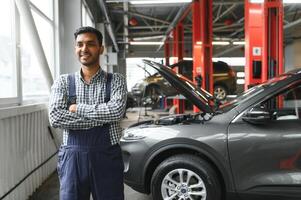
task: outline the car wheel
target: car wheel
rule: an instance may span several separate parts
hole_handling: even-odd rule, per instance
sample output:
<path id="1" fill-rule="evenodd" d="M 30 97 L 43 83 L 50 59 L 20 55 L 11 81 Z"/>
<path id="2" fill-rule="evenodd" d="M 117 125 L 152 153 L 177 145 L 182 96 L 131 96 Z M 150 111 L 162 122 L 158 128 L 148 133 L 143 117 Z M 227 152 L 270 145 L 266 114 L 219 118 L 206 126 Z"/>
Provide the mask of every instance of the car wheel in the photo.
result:
<path id="1" fill-rule="evenodd" d="M 151 188 L 153 199 L 160 200 L 166 199 L 173 200 L 221 200 L 221 189 L 219 181 L 216 173 L 208 163 L 201 159 L 195 156 L 191 155 L 177 155 L 169 158 L 163 161 L 156 169 L 152 177 L 151 184 Z"/>
<path id="2" fill-rule="evenodd" d="M 228 95 L 228 93 L 225 87 L 220 85 L 218 85 L 214 87 L 214 94 L 215 98 L 221 101 L 221 100 L 225 100 L 227 95 Z"/>

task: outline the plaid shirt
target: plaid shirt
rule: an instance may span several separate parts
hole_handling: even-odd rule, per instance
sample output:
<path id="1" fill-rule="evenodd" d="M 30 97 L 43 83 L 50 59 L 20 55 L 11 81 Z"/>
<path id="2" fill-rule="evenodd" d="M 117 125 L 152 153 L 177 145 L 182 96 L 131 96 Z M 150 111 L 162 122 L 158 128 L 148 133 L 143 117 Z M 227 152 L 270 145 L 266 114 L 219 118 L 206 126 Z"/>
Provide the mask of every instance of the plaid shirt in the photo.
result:
<path id="1" fill-rule="evenodd" d="M 55 82 L 52 87 L 49 104 L 49 114 L 50 124 L 55 128 L 59 128 L 64 129 L 63 141 L 63 145 L 67 144 L 69 129 L 74 130 L 80 130 L 89 129 L 97 126 L 101 126 L 105 123 L 109 123 L 110 127 L 109 131 L 110 133 L 111 145 L 119 143 L 122 130 L 120 126 L 120 121 L 122 118 L 125 111 L 126 103 L 126 98 L 127 92 L 125 78 L 120 74 L 114 73 L 112 77 L 110 101 L 104 104 L 106 79 L 106 72 L 100 69 L 92 78 L 89 84 L 85 82 L 81 74 L 81 71 L 75 73 L 75 79 L 77 111 L 73 113 L 68 110 L 67 101 L 69 91 L 68 80 L 68 75 L 61 75 Z"/>

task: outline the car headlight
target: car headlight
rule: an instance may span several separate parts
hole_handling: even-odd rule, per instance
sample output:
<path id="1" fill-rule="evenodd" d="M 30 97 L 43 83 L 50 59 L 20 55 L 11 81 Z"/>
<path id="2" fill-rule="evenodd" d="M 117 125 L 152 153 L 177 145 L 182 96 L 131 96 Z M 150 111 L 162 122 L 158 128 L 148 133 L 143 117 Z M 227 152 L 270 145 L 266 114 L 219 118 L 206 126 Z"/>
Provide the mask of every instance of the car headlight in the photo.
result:
<path id="1" fill-rule="evenodd" d="M 136 140 L 140 140 L 145 138 L 146 137 L 142 134 L 142 130 L 138 129 L 126 129 L 123 131 L 123 135 L 122 139 L 125 140 L 129 140 L 131 141 Z"/>

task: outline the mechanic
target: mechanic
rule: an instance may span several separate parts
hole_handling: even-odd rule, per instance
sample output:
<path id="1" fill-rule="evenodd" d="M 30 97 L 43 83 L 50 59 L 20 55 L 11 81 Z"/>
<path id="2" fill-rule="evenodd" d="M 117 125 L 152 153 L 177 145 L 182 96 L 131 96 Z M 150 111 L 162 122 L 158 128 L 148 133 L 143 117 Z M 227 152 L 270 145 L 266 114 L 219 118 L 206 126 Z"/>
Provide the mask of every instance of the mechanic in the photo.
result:
<path id="1" fill-rule="evenodd" d="M 104 50 L 102 43 L 103 36 L 97 29 L 90 27 L 81 27 L 74 32 L 75 40 L 75 53 L 81 65 L 80 71 L 67 75 L 61 75 L 52 86 L 49 104 L 49 116 L 50 122 L 53 127 L 63 129 L 63 143 L 60 148 L 58 155 L 58 164 L 57 166 L 60 183 L 60 200 L 89 200 L 91 194 L 94 200 L 124 200 L 123 185 L 123 162 L 119 142 L 121 135 L 120 121 L 125 111 L 126 101 L 126 85 L 125 78 L 121 75 L 116 73 L 112 74 L 104 71 L 99 64 L 99 58 Z"/>

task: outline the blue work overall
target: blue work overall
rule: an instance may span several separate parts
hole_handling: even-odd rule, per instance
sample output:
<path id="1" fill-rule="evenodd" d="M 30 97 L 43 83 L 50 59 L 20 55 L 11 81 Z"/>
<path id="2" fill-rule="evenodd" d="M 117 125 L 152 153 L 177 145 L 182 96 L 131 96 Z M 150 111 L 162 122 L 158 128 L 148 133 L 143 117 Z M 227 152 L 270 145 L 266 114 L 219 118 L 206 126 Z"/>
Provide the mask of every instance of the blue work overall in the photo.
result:
<path id="1" fill-rule="evenodd" d="M 58 173 L 60 181 L 60 200 L 90 200 L 90 194 L 92 194 L 93 200 L 124 200 L 123 171 L 124 166 L 123 165 L 120 145 L 111 145 L 109 130 L 110 124 L 105 124 L 102 126 L 96 127 L 86 130 L 69 130 L 67 145 L 61 146 L 58 157 Z M 76 96 L 74 75 L 68 75 L 69 89 L 69 96 L 68 98 L 69 104 L 75 103 Z M 112 74 L 108 74 L 106 83 L 105 102 L 109 102 L 110 96 Z"/>

